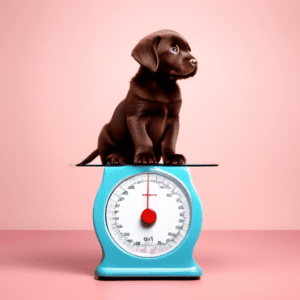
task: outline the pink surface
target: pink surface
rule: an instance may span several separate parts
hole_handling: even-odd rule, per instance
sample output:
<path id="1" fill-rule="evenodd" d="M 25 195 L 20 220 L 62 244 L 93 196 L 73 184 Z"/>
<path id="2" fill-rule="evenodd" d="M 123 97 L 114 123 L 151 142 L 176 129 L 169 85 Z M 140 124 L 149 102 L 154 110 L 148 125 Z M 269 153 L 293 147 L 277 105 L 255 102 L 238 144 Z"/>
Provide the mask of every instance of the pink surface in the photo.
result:
<path id="1" fill-rule="evenodd" d="M 0 267 L 1 299 L 97 299 L 101 300 L 138 299 L 181 299 L 220 299 L 224 300 L 241 299 L 245 300 L 262 299 L 283 299 L 296 300 L 300 299 L 299 273 L 300 265 L 300 231 L 205 231 L 201 234 L 195 249 L 194 256 L 196 261 L 202 268 L 204 273 L 200 280 L 186 281 L 163 280 L 123 281 L 96 281 L 93 274 L 101 259 L 101 250 L 94 232 L 90 231 L 0 231 Z"/>
<path id="2" fill-rule="evenodd" d="M 300 229 L 299 179 L 300 175 L 300 100 L 299 70 L 300 66 L 300 2 L 291 0 L 283 1 L 229 1 L 216 0 L 208 1 L 149 1 L 131 0 L 117 1 L 53 0 L 34 1 L 0 0 L 0 82 L 1 177 L 0 182 L 0 229 L 93 229 L 91 213 L 95 196 L 101 180 L 102 169 L 71 168 L 68 164 L 77 163 L 95 149 L 100 128 L 109 121 L 115 107 L 126 96 L 130 80 L 138 70 L 138 63 L 129 55 L 137 42 L 147 34 L 160 29 L 172 29 L 182 34 L 189 42 L 200 66 L 196 77 L 180 82 L 183 99 L 180 130 L 177 149 L 187 157 L 189 163 L 220 163 L 219 169 L 192 169 L 193 179 L 202 199 L 204 211 L 204 229 Z"/>

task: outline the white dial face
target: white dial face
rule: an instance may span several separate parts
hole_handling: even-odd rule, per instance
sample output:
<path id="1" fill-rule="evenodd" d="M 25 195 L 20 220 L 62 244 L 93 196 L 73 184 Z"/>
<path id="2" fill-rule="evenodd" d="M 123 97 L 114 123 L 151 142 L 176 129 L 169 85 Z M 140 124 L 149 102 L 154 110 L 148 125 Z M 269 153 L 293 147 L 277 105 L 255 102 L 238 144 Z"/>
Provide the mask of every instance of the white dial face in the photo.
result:
<path id="1" fill-rule="evenodd" d="M 156 257 L 170 252 L 180 244 L 189 230 L 191 218 L 191 204 L 190 197 L 186 189 L 179 181 L 172 177 L 161 173 L 149 172 L 151 173 L 141 173 L 123 180 L 115 189 L 109 197 L 106 208 L 106 221 L 109 232 L 115 242 L 124 250 L 134 255 L 144 257 Z"/>

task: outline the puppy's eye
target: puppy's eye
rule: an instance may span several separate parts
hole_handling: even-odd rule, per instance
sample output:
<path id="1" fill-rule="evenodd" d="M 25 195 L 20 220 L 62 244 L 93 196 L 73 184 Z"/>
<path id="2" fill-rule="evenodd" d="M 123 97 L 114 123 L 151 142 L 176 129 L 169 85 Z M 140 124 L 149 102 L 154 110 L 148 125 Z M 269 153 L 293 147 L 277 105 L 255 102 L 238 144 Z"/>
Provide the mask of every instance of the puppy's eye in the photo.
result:
<path id="1" fill-rule="evenodd" d="M 170 51 L 175 54 L 177 54 L 179 51 L 179 49 L 177 45 L 176 46 L 171 48 Z"/>

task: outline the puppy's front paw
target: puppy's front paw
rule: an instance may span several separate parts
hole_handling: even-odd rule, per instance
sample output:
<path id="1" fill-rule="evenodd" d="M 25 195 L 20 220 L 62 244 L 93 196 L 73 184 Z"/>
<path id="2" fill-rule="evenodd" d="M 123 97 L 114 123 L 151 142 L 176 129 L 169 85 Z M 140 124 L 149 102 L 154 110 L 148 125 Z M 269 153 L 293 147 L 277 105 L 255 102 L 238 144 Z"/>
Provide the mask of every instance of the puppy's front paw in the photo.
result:
<path id="1" fill-rule="evenodd" d="M 179 165 L 186 164 L 186 160 L 185 156 L 184 156 L 180 154 L 172 154 L 174 155 L 170 155 L 166 157 L 164 157 L 164 164 L 171 165 L 169 164 L 174 165 Z"/>
<path id="2" fill-rule="evenodd" d="M 140 154 L 136 156 L 135 155 L 134 162 L 136 164 L 156 164 L 157 162 L 156 157 L 152 154 L 147 153 L 143 154 Z"/>
<path id="3" fill-rule="evenodd" d="M 112 164 L 115 165 L 124 165 L 126 162 L 125 158 L 124 157 L 124 156 L 119 153 L 113 153 L 109 155 L 108 155 L 106 159 L 106 163 Z"/>

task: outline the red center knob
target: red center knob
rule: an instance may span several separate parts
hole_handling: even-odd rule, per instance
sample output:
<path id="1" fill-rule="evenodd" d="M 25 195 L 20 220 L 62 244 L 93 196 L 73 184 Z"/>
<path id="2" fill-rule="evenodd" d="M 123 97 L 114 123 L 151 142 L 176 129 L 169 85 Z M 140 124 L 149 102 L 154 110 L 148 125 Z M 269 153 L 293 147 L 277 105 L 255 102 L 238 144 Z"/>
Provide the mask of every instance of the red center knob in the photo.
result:
<path id="1" fill-rule="evenodd" d="M 148 224 L 152 224 L 155 223 L 157 217 L 155 211 L 152 210 L 147 208 L 148 209 L 145 209 L 142 213 L 141 217 L 144 222 Z"/>

